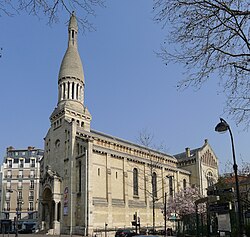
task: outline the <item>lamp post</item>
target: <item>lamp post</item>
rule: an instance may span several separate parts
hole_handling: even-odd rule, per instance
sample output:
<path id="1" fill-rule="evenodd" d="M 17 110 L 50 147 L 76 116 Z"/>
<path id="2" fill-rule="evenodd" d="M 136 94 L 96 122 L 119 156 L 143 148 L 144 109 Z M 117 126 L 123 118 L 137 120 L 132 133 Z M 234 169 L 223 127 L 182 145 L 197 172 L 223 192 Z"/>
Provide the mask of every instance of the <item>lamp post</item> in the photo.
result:
<path id="1" fill-rule="evenodd" d="M 238 236 L 241 237 L 243 236 L 243 229 L 242 218 L 241 205 L 239 188 L 238 173 L 238 167 L 236 161 L 235 153 L 234 142 L 232 132 L 228 123 L 222 118 L 220 118 L 220 123 L 217 124 L 215 128 L 215 131 L 218 132 L 224 132 L 229 131 L 230 135 L 232 148 L 233 162 L 233 168 L 235 176 L 236 197 L 237 201 L 238 221 Z"/>
<path id="2" fill-rule="evenodd" d="M 18 237 L 18 213 L 19 203 L 18 194 L 17 190 L 13 189 L 7 189 L 7 192 L 12 193 L 14 192 L 12 191 L 15 191 L 17 195 L 17 200 L 16 215 L 16 226 L 15 224 L 16 229 L 15 236 Z"/>

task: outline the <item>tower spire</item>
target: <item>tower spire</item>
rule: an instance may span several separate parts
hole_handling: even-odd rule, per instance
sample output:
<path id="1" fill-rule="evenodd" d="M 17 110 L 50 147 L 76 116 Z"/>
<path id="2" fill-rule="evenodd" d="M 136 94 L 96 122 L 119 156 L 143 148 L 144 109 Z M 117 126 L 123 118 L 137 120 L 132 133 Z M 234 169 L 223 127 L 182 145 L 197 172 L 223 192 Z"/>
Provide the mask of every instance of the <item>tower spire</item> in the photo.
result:
<path id="1" fill-rule="evenodd" d="M 58 80 L 58 104 L 59 106 L 63 105 L 67 105 L 75 107 L 79 109 L 83 109 L 84 105 L 84 75 L 83 71 L 82 62 L 78 52 L 77 39 L 78 29 L 77 20 L 74 12 L 72 12 L 69 22 L 68 29 L 68 46 L 66 52 L 62 61 L 59 73 Z"/>

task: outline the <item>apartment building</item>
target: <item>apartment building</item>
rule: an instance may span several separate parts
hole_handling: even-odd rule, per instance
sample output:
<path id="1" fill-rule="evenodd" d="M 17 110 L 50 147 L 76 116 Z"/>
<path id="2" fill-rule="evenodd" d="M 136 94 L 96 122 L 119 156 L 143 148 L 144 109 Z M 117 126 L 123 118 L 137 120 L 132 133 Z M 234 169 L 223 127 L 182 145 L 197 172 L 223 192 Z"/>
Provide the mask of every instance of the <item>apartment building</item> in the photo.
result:
<path id="1" fill-rule="evenodd" d="M 25 149 L 16 149 L 11 146 L 6 149 L 6 154 L 3 160 L 3 163 L 1 167 L 1 175 L 2 179 L 1 184 L 1 203 L 0 207 L 1 215 L 1 220 L 6 219 L 15 220 L 17 217 L 19 224 L 23 221 L 31 221 L 36 222 L 38 215 L 39 188 L 40 166 L 39 162 L 43 156 L 43 150 L 35 148 L 30 146 Z"/>

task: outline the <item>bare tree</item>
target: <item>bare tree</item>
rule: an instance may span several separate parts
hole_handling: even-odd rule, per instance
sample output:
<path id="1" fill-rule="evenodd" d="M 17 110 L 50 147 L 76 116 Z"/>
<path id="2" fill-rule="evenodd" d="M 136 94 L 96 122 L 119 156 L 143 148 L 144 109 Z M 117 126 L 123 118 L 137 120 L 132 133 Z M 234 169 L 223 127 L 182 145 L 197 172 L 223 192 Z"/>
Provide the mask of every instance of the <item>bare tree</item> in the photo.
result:
<path id="1" fill-rule="evenodd" d="M 48 19 L 48 25 L 59 21 L 60 15 L 63 11 L 70 13 L 77 10 L 78 22 L 81 26 L 84 31 L 86 29 L 91 30 L 94 28 L 88 18 L 95 15 L 95 8 L 99 6 L 104 7 L 104 0 L 50 0 L 22 0 L 18 1 L 8 0 L 9 1 L 4 0 L 0 0 L 0 17 L 4 15 L 11 16 L 17 14 L 21 11 L 25 11 L 29 14 L 37 16 L 45 15 Z"/>
<path id="2" fill-rule="evenodd" d="M 237 124 L 242 123 L 248 127 L 250 124 L 250 86 L 249 78 L 250 74 L 250 30 L 249 26 L 250 22 L 250 0 L 154 0 L 155 21 L 160 23 L 169 30 L 164 43 L 158 55 L 161 57 L 166 64 L 171 62 L 184 64 L 188 77 L 178 83 L 178 88 L 185 88 L 190 86 L 194 86 L 199 89 L 203 84 L 213 76 L 219 75 L 220 79 L 219 83 L 222 87 L 227 99 L 225 108 L 225 112 L 232 116 Z M 171 44 L 175 47 L 170 47 L 166 44 Z"/>
<path id="3" fill-rule="evenodd" d="M 153 233 L 155 233 L 155 224 L 156 208 L 160 209 L 160 205 L 157 205 L 157 200 L 158 202 L 161 198 L 163 202 L 163 200 L 164 196 L 159 197 L 159 193 L 163 192 L 162 187 L 163 183 L 162 185 L 162 179 L 157 178 L 157 174 L 159 170 L 160 162 L 155 159 L 151 156 L 151 153 L 152 149 L 158 151 L 163 151 L 165 147 L 161 144 L 160 146 L 156 146 L 153 142 L 154 141 L 154 137 L 153 133 L 146 129 L 140 131 L 138 139 L 137 139 L 139 143 L 140 144 L 148 150 L 148 164 L 147 162 L 148 169 L 146 175 L 149 179 L 149 182 L 151 187 L 149 189 L 146 185 L 141 187 L 146 187 L 146 190 L 147 196 L 151 198 L 152 202 L 152 223 Z"/>

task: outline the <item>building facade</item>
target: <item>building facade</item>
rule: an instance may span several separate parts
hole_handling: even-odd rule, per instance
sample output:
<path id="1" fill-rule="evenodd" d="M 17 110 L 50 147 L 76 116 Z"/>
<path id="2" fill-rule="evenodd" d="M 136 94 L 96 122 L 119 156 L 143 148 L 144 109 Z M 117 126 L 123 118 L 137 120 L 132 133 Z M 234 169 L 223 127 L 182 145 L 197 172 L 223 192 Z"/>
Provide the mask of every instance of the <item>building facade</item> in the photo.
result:
<path id="1" fill-rule="evenodd" d="M 185 152 L 174 155 L 174 156 L 178 161 L 178 167 L 190 171 L 191 175 L 190 180 L 191 185 L 194 185 L 199 188 L 200 194 L 206 196 L 207 192 L 207 188 L 217 182 L 219 176 L 218 169 L 218 160 L 214 152 L 207 139 L 205 139 L 204 143 L 201 147 L 194 149 L 190 149 L 188 146 L 185 150 Z"/>
<path id="2" fill-rule="evenodd" d="M 27 149 L 16 149 L 12 147 L 8 147 L 1 168 L 1 174 L 2 178 L 1 185 L 2 185 L 1 192 L 1 219 L 9 219 L 13 221 L 16 218 L 18 218 L 19 223 L 26 221 L 35 222 L 37 221 L 38 213 L 39 186 L 40 172 L 40 161 L 43 156 L 43 150 L 32 147 L 28 147 Z"/>
<path id="3" fill-rule="evenodd" d="M 135 213 L 140 217 L 141 226 L 164 226 L 162 211 L 165 192 L 169 197 L 179 190 L 188 186 L 198 186 L 203 193 L 209 182 L 201 181 L 201 176 L 205 179 L 211 170 L 211 176 L 218 178 L 218 164 L 217 159 L 207 141 L 199 150 L 196 157 L 188 156 L 184 158 L 180 155 L 177 157 L 147 148 L 122 139 L 98 132 L 91 129 L 91 115 L 84 104 L 84 96 L 85 84 L 82 64 L 77 47 L 77 36 L 78 30 L 76 16 L 72 14 L 69 22 L 68 33 L 68 46 L 60 67 L 58 79 L 58 103 L 50 117 L 51 125 L 45 138 L 44 158 L 41 163 L 41 175 L 39 216 L 41 228 L 47 230 L 49 234 L 78 234 L 91 235 L 99 229 L 113 229 L 126 226 L 131 227 L 131 222 Z M 206 158 L 207 152 L 212 157 Z M 211 164 L 206 160 L 214 160 Z"/>

